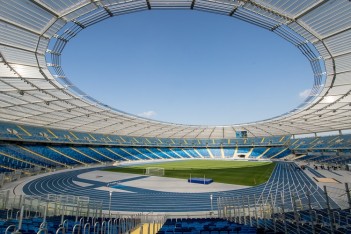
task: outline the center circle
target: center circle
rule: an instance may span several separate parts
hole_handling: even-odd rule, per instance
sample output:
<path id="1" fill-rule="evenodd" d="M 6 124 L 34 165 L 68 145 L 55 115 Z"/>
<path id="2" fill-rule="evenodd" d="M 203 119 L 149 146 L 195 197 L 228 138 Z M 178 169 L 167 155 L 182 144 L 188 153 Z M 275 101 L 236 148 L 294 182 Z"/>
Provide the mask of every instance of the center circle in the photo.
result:
<path id="1" fill-rule="evenodd" d="M 221 125 L 251 122 L 271 118 L 289 111 L 299 105 L 304 100 L 298 95 L 313 85 L 313 75 L 309 63 L 299 50 L 275 34 L 245 22 L 231 18 L 195 11 L 146 11 L 112 18 L 81 31 L 77 38 L 70 41 L 64 51 L 62 61 L 65 72 L 75 85 L 91 96 L 102 102 L 115 108 L 132 114 L 163 121 L 184 124 Z"/>

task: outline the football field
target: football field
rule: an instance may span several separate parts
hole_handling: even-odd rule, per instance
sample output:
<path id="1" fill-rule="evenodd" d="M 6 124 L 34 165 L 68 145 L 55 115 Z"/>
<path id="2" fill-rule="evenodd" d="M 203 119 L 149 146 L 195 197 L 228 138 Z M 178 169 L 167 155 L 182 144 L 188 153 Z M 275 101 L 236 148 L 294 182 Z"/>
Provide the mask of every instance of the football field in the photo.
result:
<path id="1" fill-rule="evenodd" d="M 109 168 L 104 170 L 110 171 L 137 174 L 145 174 L 146 167 L 157 167 L 164 168 L 165 172 L 164 177 L 187 179 L 191 177 L 210 178 L 214 180 L 214 182 L 240 185 L 253 186 L 266 182 L 269 178 L 276 164 L 271 162 L 244 161 L 210 160 L 184 160 L 182 161 L 176 161 L 148 164 L 125 166 Z"/>

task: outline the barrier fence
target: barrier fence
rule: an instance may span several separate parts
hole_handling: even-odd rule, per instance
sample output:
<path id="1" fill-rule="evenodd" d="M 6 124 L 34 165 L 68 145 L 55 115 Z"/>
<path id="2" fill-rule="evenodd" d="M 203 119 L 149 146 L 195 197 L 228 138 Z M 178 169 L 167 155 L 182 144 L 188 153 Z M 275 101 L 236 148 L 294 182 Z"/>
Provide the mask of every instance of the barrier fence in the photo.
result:
<path id="1" fill-rule="evenodd" d="M 207 214 L 197 215 L 173 215 L 169 216 L 150 213 L 123 214 L 118 212 L 103 210 L 102 201 L 93 200 L 88 197 L 54 194 L 48 194 L 44 196 L 34 196 L 24 195 L 12 196 L 10 190 L 0 190 L 0 209 L 6 211 L 5 218 L 18 220 L 19 224 L 11 227 L 8 231 L 12 228 L 20 229 L 21 220 L 36 217 L 42 218 L 39 232 L 47 232 L 46 220 L 51 217 L 59 217 L 60 228 L 58 232 L 66 233 L 70 227 L 76 234 L 89 232 L 106 234 L 123 233 L 134 229 L 147 222 L 147 230 L 155 230 L 152 225 L 158 225 L 168 218 L 178 219 L 200 217 L 218 217 L 238 223 L 276 232 L 291 233 L 319 233 L 323 231 L 327 233 L 336 233 L 345 228 L 351 227 L 351 207 L 350 184 L 346 183 L 344 189 L 324 186 L 323 190 L 314 184 L 302 183 L 295 184 L 293 178 L 287 186 L 281 181 L 268 183 L 265 189 L 259 192 L 234 196 L 224 193 L 214 201 L 218 210 Z M 24 176 L 29 176 L 33 174 L 15 172 L 7 174 L 0 178 L 0 182 L 17 180 Z M 68 218 L 74 221 L 74 226 L 69 227 Z M 273 186 L 274 183 L 279 183 L 278 186 Z M 289 172 L 295 172 L 292 168 Z M 273 190 L 268 189 L 272 185 Z M 31 173 L 41 173 L 35 171 Z M 275 188 L 280 187 L 280 191 Z"/>
<path id="2" fill-rule="evenodd" d="M 273 198 L 272 194 L 267 197 L 262 197 L 262 194 L 237 197 L 220 197 L 217 199 L 218 207 L 218 216 L 231 221 L 256 227 L 260 229 L 271 230 L 275 232 L 292 233 L 321 233 L 319 232 L 333 233 L 337 230 L 342 230 L 351 227 L 351 201 L 349 184 L 345 183 L 345 189 L 340 189 L 324 186 L 324 193 L 325 199 L 316 203 L 315 199 L 311 199 L 313 195 L 309 188 L 305 188 L 306 192 L 306 197 L 302 199 L 294 192 L 287 194 L 284 192 L 279 192 L 277 198 Z M 288 197 L 291 199 L 284 199 Z"/>
<path id="3" fill-rule="evenodd" d="M 89 197 L 50 194 L 43 196 L 30 196 L 26 195 L 10 196 L 10 190 L 0 191 L 0 210 L 7 213 L 2 214 L 6 220 L 16 223 L 6 227 L 5 233 L 21 233 L 21 229 L 25 220 L 40 220 L 40 224 L 38 224 L 38 234 L 49 232 L 48 220 L 59 223 L 59 226 L 54 230 L 56 234 L 63 233 L 72 233 L 79 234 L 83 233 L 106 234 L 114 234 L 127 233 L 137 228 L 141 228 L 141 225 L 147 223 L 149 230 L 158 230 L 165 221 L 166 217 L 163 215 L 145 214 L 141 213 L 131 214 L 123 214 L 116 212 L 109 212 L 102 210 L 102 201 L 96 201 L 89 199 Z"/>

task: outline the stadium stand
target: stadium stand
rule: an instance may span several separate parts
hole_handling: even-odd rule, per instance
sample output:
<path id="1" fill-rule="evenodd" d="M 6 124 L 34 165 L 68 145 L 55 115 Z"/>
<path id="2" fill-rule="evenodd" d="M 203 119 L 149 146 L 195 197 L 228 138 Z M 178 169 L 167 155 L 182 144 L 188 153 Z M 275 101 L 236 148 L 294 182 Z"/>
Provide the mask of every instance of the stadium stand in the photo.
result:
<path id="1" fill-rule="evenodd" d="M 141 138 L 109 135 L 93 134 L 12 124 L 5 123 L 0 129 L 0 159 L 1 163 L 0 172 L 10 178 L 16 178 L 20 177 L 21 172 L 38 173 L 52 169 L 64 168 L 124 161 L 141 161 L 197 158 L 201 159 L 232 158 L 236 155 L 244 155 L 250 159 L 270 159 L 279 160 L 288 157 L 298 162 L 311 163 L 320 165 L 343 166 L 351 162 L 351 135 L 343 135 L 294 139 L 289 136 L 285 136 L 239 139 L 207 140 L 189 139 L 185 140 L 175 139 Z M 292 163 L 280 162 L 276 167 L 270 179 L 264 184 L 248 189 L 228 191 L 224 193 L 213 193 L 214 198 L 219 200 L 214 206 L 214 210 L 224 209 L 220 200 L 228 197 L 236 198 L 257 196 L 256 204 L 262 204 L 259 209 L 264 209 L 270 202 L 276 204 L 273 209 L 279 210 L 280 192 L 284 194 L 285 219 L 279 211 L 271 212 L 268 217 L 264 212 L 257 216 L 250 211 L 246 215 L 229 213 L 230 219 L 226 221 L 228 213 L 219 220 L 207 219 L 197 220 L 192 219 L 180 221 L 168 220 L 159 233 L 179 232 L 196 233 L 216 232 L 221 233 L 226 232 L 230 233 L 240 228 L 241 232 L 274 232 L 288 230 L 307 234 L 313 227 L 316 233 L 330 233 L 332 228 L 335 233 L 345 233 L 350 232 L 351 217 L 348 210 L 343 209 L 331 199 L 329 203 L 330 211 L 326 206 L 327 202 L 322 190 Z M 138 192 L 142 198 L 135 194 L 126 196 L 119 194 L 118 201 L 114 201 L 113 209 L 124 211 L 134 211 L 131 207 L 123 204 L 135 203 L 136 211 L 153 209 L 160 212 L 171 211 L 205 211 L 210 209 L 207 202 L 209 194 L 205 194 L 194 199 L 193 195 L 167 193 L 167 199 L 164 193 L 157 194 L 129 188 L 131 192 Z M 24 192 L 36 196 L 49 193 L 60 194 L 70 193 L 75 196 L 82 196 L 86 193 L 78 190 L 73 182 L 67 183 L 70 178 L 77 178 L 75 173 L 66 173 L 64 177 L 58 176 L 48 176 L 24 185 Z M 23 224 L 22 233 L 34 233 L 40 230 L 37 226 L 43 222 L 39 217 L 25 220 Z M 47 225 L 51 233 L 60 228 L 60 222 L 57 217 L 53 216 L 56 221 L 52 222 L 48 218 Z M 298 211 L 294 211 L 294 199 L 304 207 L 310 199 L 313 204 L 313 209 L 309 211 L 300 207 Z M 3 232 L 7 227 L 18 228 L 18 222 L 8 218 L 0 227 Z M 71 216 L 70 221 L 66 221 L 66 231 L 73 231 L 74 226 L 82 223 L 76 222 Z M 105 191 L 90 193 L 91 198 L 96 199 L 106 196 Z M 326 177 L 310 166 L 306 169 L 318 178 Z M 44 184 L 51 184 L 59 190 L 48 187 Z M 179 203 L 184 199 L 192 202 Z M 10 212 L 19 212 L 19 208 Z M 242 199 L 239 204 L 246 204 Z M 107 209 L 105 202 L 102 209 Z M 9 209 L 1 212 L 8 213 Z M 232 208 L 238 204 L 231 204 Z M 137 201 L 143 201 L 140 205 Z M 60 181 L 65 181 L 63 185 Z M 312 212 L 312 216 L 307 212 Z"/>
<path id="2" fill-rule="evenodd" d="M 0 210 L 0 218 L 4 221 L 0 221 L 0 232 L 3 233 L 13 232 L 26 234 L 45 233 L 49 233 L 51 234 L 60 232 L 65 233 L 98 233 L 102 232 L 105 233 L 109 232 L 118 233 L 126 233 L 136 228 L 140 225 L 141 221 L 140 217 L 134 215 L 128 218 L 122 217 L 109 218 L 107 217 L 100 218 L 90 217 L 80 217 L 72 215 L 64 215 L 66 214 L 47 216 L 45 213 L 44 217 L 38 212 L 26 212 L 25 214 L 21 214 L 21 219 L 19 213 L 22 212 L 18 209 L 12 209 L 8 210 Z M 13 217 L 15 213 L 17 215 Z"/>
<path id="3" fill-rule="evenodd" d="M 222 153 L 220 148 L 208 148 L 208 149 L 211 153 L 214 158 L 222 158 Z"/>
<path id="4" fill-rule="evenodd" d="M 137 151 L 141 153 L 147 157 L 151 159 L 162 159 L 162 157 L 158 156 L 159 155 L 153 153 L 147 149 L 145 148 L 139 147 L 135 149 Z"/>
<path id="5" fill-rule="evenodd" d="M 29 134 L 27 140 L 16 138 L 17 143 L 4 140 L 0 148 L 3 157 L 4 167 L 7 162 L 11 163 L 15 162 L 16 168 L 20 168 L 23 163 L 32 163 L 29 167 L 35 166 L 52 167 L 60 165 L 69 165 L 99 163 L 113 161 L 136 160 L 170 159 L 191 158 L 221 158 L 223 153 L 224 157 L 231 158 L 235 155 L 244 155 L 249 158 L 274 159 L 281 159 L 292 154 L 296 154 L 296 160 L 301 161 L 310 161 L 328 163 L 345 164 L 350 162 L 350 135 L 345 135 L 326 137 L 322 137 L 293 140 L 288 144 L 283 147 L 279 145 L 269 145 L 258 147 L 223 147 L 217 148 L 167 147 L 157 147 L 159 148 L 137 146 L 133 147 L 113 146 L 114 144 L 108 146 L 104 143 L 95 142 L 91 144 L 91 138 L 80 140 L 80 143 L 88 144 L 87 146 L 79 145 L 71 141 L 62 142 L 60 146 L 53 144 L 53 141 L 46 141 L 41 144 L 38 142 L 34 144 L 29 143 L 41 136 L 36 136 L 29 141 Z M 24 161 L 22 163 L 11 160 L 4 160 L 12 155 Z M 26 131 L 31 131 L 27 126 Z"/>
<path id="6" fill-rule="evenodd" d="M 347 233 L 351 228 L 349 224 L 351 220 L 350 209 L 346 209 L 340 204 L 328 199 L 323 191 L 293 163 L 279 162 L 276 167 L 270 179 L 267 183 L 254 187 L 241 190 L 226 191 L 225 193 L 212 193 L 216 201 L 211 209 L 219 211 L 219 219 L 210 218 L 190 219 L 183 218 L 179 219 L 168 219 L 158 233 L 180 232 L 185 233 L 204 233 L 208 232 L 229 233 L 256 233 L 270 233 L 285 232 L 290 233 L 294 232 L 303 233 L 331 233 L 331 228 L 336 233 Z M 144 209 L 148 211 L 150 205 L 155 211 L 165 211 L 169 209 L 182 211 L 189 210 L 193 211 L 197 209 L 210 210 L 209 205 L 206 201 L 209 194 L 194 197 L 190 194 L 168 193 L 149 191 L 139 191 L 140 193 L 125 194 L 116 192 L 112 199 L 112 210 L 129 210 L 132 208 L 127 204 L 133 203 L 136 210 Z M 90 222 L 90 228 L 96 224 L 91 221 L 100 222 L 100 228 L 107 228 L 108 218 L 87 217 L 65 214 L 63 219 L 61 215 L 55 215 L 53 209 L 47 216 L 45 225 L 40 225 L 43 221 L 43 211 L 38 209 L 36 213 L 29 211 L 32 203 L 29 195 L 24 202 L 27 202 L 25 216 L 21 229 L 21 233 L 34 233 L 43 228 L 50 228 L 51 234 L 62 227 L 63 221 L 67 232 L 73 231 L 73 227 L 79 223 L 81 229 L 85 224 Z M 23 187 L 27 194 L 35 194 L 36 200 L 40 196 L 47 196 L 47 193 L 63 196 L 66 192 L 75 197 L 87 195 L 72 179 L 79 182 L 78 174 L 92 170 L 88 168 L 45 176 L 32 181 Z M 9 227 L 15 229 L 19 228 L 19 208 L 4 209 L 0 213 L 7 216 L 0 229 L 4 230 Z M 90 200 L 108 196 L 108 191 L 95 191 L 90 194 Z M 109 204 L 105 202 L 101 202 L 101 210 L 106 210 Z M 102 186 L 98 183 L 94 185 L 92 181 L 81 180 L 94 186 Z M 134 189 L 126 187 L 125 189 L 136 192 L 135 187 Z M 117 225 L 119 219 L 116 216 L 115 221 Z M 15 220 L 9 217 L 17 216 Z M 138 199 L 138 194 L 143 197 Z M 76 213 L 76 208 L 71 212 Z M 163 201 L 166 195 L 167 200 Z M 56 210 L 61 211 L 61 207 Z M 106 221 L 103 226 L 102 221 Z M 317 174 L 318 178 L 322 176 Z"/>
<path id="7" fill-rule="evenodd" d="M 8 190 L 0 190 L 0 233 L 47 234 L 71 234 L 90 233 L 99 234 L 132 233 L 220 234 L 231 233 L 351 233 L 351 207 L 350 190 L 347 182 L 344 189 L 318 186 L 309 174 L 322 179 L 327 174 L 346 173 L 346 164 L 351 163 L 351 135 L 343 132 L 350 129 L 350 61 L 351 9 L 349 0 L 307 0 L 265 1 L 261 0 L 207 1 L 183 1 L 179 0 L 159 1 L 131 1 L 103 0 L 99 1 L 67 0 L 9 0 L 0 2 L 0 142 L 0 185 L 13 181 L 17 186 Z M 245 124 L 221 126 L 207 126 L 166 123 L 142 118 L 125 113 L 103 104 L 83 92 L 70 81 L 61 65 L 61 56 L 67 43 L 81 31 L 105 19 L 115 16 L 153 9 L 183 9 L 200 10 L 240 19 L 267 30 L 281 37 L 301 51 L 311 65 L 314 80 L 310 93 L 304 102 L 293 110 L 274 118 Z M 112 191 L 103 190 L 107 183 L 80 178 L 81 173 L 123 161 L 130 163 L 142 163 L 154 161 L 192 158 L 217 160 L 223 157 L 234 160 L 243 160 L 242 156 L 249 160 L 275 160 L 276 165 L 270 178 L 266 183 L 242 189 L 211 193 L 181 193 L 163 192 L 120 185 L 112 197 Z M 168 211 L 177 212 L 206 212 L 206 216 L 198 219 L 181 217 L 169 218 L 152 213 Z M 329 131 L 339 132 L 338 136 L 318 136 Z M 315 137 L 294 139 L 299 134 L 319 135 Z M 109 212 L 114 210 L 135 212 L 127 215 Z M 22 186 L 25 194 L 11 196 Z M 29 178 L 30 182 L 23 184 L 21 178 L 27 176 L 38 176 Z"/>
<path id="8" fill-rule="evenodd" d="M 291 154 L 291 150 L 289 148 L 281 147 L 270 147 L 268 151 L 262 156 L 262 158 L 273 159 L 278 159 L 283 158 Z"/>
<path id="9" fill-rule="evenodd" d="M 1 127 L 0 130 L 0 139 L 6 140 L 11 139 L 21 141 L 35 141 L 51 143 L 55 142 L 60 143 L 77 143 L 98 144 L 121 145 L 128 146 L 132 145 L 147 146 L 161 146 L 173 147 L 177 146 L 186 147 L 191 147 L 195 146 L 200 147 L 208 146 L 213 148 L 217 147 L 226 146 L 264 146 L 269 145 L 278 146 L 282 146 L 287 144 L 291 136 L 289 135 L 285 136 L 257 137 L 242 139 L 229 139 L 217 140 L 195 139 L 180 140 L 175 138 L 166 139 L 160 138 L 138 137 L 119 136 L 93 133 L 87 133 L 49 128 L 45 128 L 25 125 L 18 125 L 6 122 L 0 122 Z"/>
<path id="10" fill-rule="evenodd" d="M 292 140 L 290 144 L 289 143 L 289 148 L 295 156 L 294 160 L 314 163 L 329 164 L 331 165 L 336 164 L 340 166 L 343 166 L 350 162 L 350 151 L 351 147 L 350 134 L 345 134 L 347 135 L 342 135 L 304 138 Z"/>
<path id="11" fill-rule="evenodd" d="M 193 158 L 202 158 L 202 156 L 198 154 L 198 153 L 193 150 L 195 149 L 187 148 L 185 149 L 181 149 L 184 151 Z"/>
<path id="12" fill-rule="evenodd" d="M 239 224 L 229 221 L 221 219 L 215 218 L 199 218 L 197 219 L 184 219 L 180 220 L 172 219 L 167 219 L 160 230 L 159 229 L 158 234 L 181 233 L 223 233 L 221 234 L 228 233 L 245 233 L 249 234 L 252 233 L 256 233 L 256 228 L 251 227 L 248 225 Z"/>
<path id="13" fill-rule="evenodd" d="M 139 151 L 137 149 L 131 148 L 121 148 L 122 152 L 123 150 L 124 152 L 132 157 L 134 157 L 138 159 L 139 160 L 150 160 L 150 157 L 147 156 L 143 154 Z"/>
<path id="14" fill-rule="evenodd" d="M 169 159 L 173 158 L 171 157 L 160 149 L 158 148 L 149 148 L 146 150 L 148 150 L 154 154 L 159 156 L 160 157 L 164 159 Z"/>
<path id="15" fill-rule="evenodd" d="M 244 157 L 248 157 L 248 156 L 253 149 L 254 148 L 250 148 L 244 147 L 246 148 L 237 148 L 237 156 L 242 158 Z"/>
<path id="16" fill-rule="evenodd" d="M 176 153 L 171 149 L 159 148 L 158 150 L 162 152 L 164 154 L 168 156 L 173 159 L 180 159 L 181 157 L 180 155 Z"/>
<path id="17" fill-rule="evenodd" d="M 180 156 L 182 158 L 191 158 L 191 157 L 188 153 L 187 155 L 187 150 L 185 151 L 180 148 L 171 148 L 173 149 L 169 149 L 171 150 L 176 154 Z"/>
<path id="18" fill-rule="evenodd" d="M 223 148 L 225 158 L 233 158 L 235 150 L 235 148 Z"/>
<path id="19" fill-rule="evenodd" d="M 22 131 L 22 136 L 27 136 L 26 140 L 16 137 L 17 144 L 8 140 L 7 133 L 11 135 L 10 131 L 5 130 L 0 136 L 7 136 L 1 140 L 4 142 L 0 145 L 0 153 L 2 157 L 3 166 L 7 167 L 6 171 L 24 168 L 43 167 L 50 167 L 120 161 L 131 160 L 177 159 L 184 158 L 219 158 L 223 157 L 232 158 L 234 154 L 256 159 L 281 159 L 294 153 L 296 161 L 302 161 L 318 163 L 344 165 L 351 162 L 350 149 L 350 135 L 343 135 L 311 138 L 293 139 L 283 147 L 279 145 L 274 145 L 272 141 L 264 147 L 229 147 L 211 148 L 173 147 L 169 148 L 160 146 L 159 148 L 137 146 L 133 147 L 118 147 L 113 144 L 109 146 L 105 146 L 105 142 L 99 144 L 95 139 L 93 144 L 90 143 L 97 137 L 86 136 L 90 134 L 82 134 L 83 140 L 76 136 L 77 133 L 71 134 L 72 138 L 67 137 L 64 131 L 54 131 L 58 134 L 52 134 L 48 131 L 44 134 L 44 132 L 35 127 L 21 127 L 10 125 L 14 131 Z M 55 140 L 66 136 L 66 142 L 61 142 L 60 146 L 52 144 Z M 82 143 L 87 144 L 87 146 L 79 146 L 68 139 L 73 139 L 78 140 Z M 51 139 L 49 140 L 38 141 L 34 144 L 30 144 L 29 142 L 35 141 L 39 138 Z M 286 137 L 275 137 L 274 143 Z M 260 143 L 268 141 L 262 138 Z M 2 132 L 5 129 L 2 125 Z M 53 138 L 54 135 L 60 138 Z M 43 142 L 42 146 L 39 142 Z"/>
<path id="20" fill-rule="evenodd" d="M 250 154 L 249 157 L 252 158 L 256 158 L 261 157 L 270 149 L 268 148 L 259 147 L 257 148 L 253 148 L 253 149 Z"/>
<path id="21" fill-rule="evenodd" d="M 210 152 L 206 149 L 208 148 L 197 148 L 193 150 L 197 151 L 203 158 L 211 158 Z"/>

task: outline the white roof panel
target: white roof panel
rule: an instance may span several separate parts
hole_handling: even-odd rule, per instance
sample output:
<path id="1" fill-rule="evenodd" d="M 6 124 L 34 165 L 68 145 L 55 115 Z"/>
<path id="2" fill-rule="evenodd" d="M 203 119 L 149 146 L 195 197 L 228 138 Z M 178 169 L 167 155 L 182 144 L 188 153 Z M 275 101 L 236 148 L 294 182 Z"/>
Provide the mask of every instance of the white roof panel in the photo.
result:
<path id="1" fill-rule="evenodd" d="M 0 22 L 0 120 L 18 121 L 22 123 L 76 130 L 137 136 L 211 139 L 235 137 L 236 131 L 248 131 L 248 136 L 261 136 L 283 134 L 297 134 L 335 130 L 351 123 L 350 109 L 351 73 L 351 10 L 349 0 L 303 0 L 299 1 L 291 0 L 282 1 L 268 0 L 237 1 L 183 0 L 152 0 L 148 1 L 140 0 L 123 1 L 117 0 L 92 1 L 88 0 L 19 0 L 1 1 Z M 313 92 L 301 106 L 278 117 L 251 123 L 220 126 L 200 126 L 169 123 L 146 119 L 116 110 L 97 101 L 74 86 L 64 74 L 60 62 L 60 54 L 69 40 L 87 27 L 110 17 L 142 10 L 179 8 L 186 9 L 195 9 L 229 15 L 270 30 L 297 46 L 313 64 L 315 84 L 312 88 Z"/>

